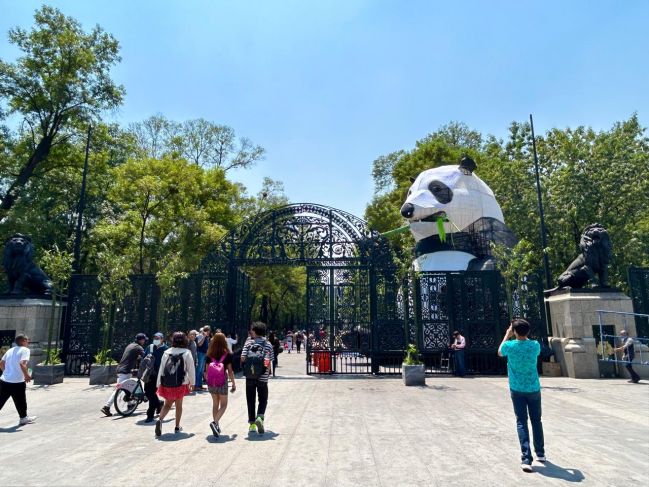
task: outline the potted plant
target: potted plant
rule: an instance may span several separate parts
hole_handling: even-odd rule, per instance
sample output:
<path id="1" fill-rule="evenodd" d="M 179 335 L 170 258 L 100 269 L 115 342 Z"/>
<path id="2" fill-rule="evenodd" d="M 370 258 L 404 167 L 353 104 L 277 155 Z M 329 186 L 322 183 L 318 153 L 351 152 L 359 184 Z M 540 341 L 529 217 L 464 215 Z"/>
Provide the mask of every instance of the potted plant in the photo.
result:
<path id="1" fill-rule="evenodd" d="M 33 380 L 35 385 L 49 385 L 62 383 L 64 378 L 65 366 L 60 357 L 61 349 L 48 347 L 45 361 L 35 366 L 32 374 Z"/>
<path id="2" fill-rule="evenodd" d="M 419 354 L 416 345 L 410 344 L 406 351 L 406 355 L 402 364 L 402 375 L 405 386 L 420 386 L 425 385 L 425 366 L 419 358 Z"/>
<path id="3" fill-rule="evenodd" d="M 117 375 L 116 371 L 117 367 L 117 362 L 112 357 L 112 350 L 110 349 L 104 348 L 98 351 L 90 368 L 90 385 L 109 385 L 117 382 Z"/>
<path id="4" fill-rule="evenodd" d="M 112 252 L 105 246 L 97 255 L 97 266 L 101 271 L 98 276 L 100 284 L 99 296 L 103 325 L 103 334 L 102 347 L 95 356 L 90 368 L 90 385 L 111 384 L 116 382 L 116 363 L 112 357 L 109 345 L 116 318 L 117 304 L 122 302 L 131 290 L 131 282 L 129 278 L 129 269 L 127 256 Z"/>
<path id="5" fill-rule="evenodd" d="M 33 375 L 34 383 L 38 385 L 49 385 L 63 382 L 65 367 L 60 358 L 59 338 L 58 333 L 63 305 L 63 296 L 70 278 L 73 266 L 73 253 L 60 250 L 56 244 L 53 249 L 45 252 L 42 261 L 43 265 L 48 272 L 52 283 L 52 292 L 51 297 L 52 301 L 48 329 L 48 337 L 46 347 L 45 360 L 34 367 Z M 55 330 L 58 330 L 55 338 Z"/>

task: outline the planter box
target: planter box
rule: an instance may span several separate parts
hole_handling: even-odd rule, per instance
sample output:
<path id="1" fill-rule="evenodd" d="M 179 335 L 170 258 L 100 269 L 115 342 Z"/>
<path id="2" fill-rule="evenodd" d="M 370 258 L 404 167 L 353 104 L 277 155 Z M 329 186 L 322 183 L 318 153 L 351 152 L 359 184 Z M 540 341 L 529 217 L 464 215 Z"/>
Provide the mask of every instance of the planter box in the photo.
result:
<path id="1" fill-rule="evenodd" d="M 410 365 L 402 364 L 402 375 L 405 386 L 421 386 L 425 385 L 425 365 Z"/>
<path id="2" fill-rule="evenodd" d="M 90 378 L 89 385 L 108 385 L 113 384 L 117 382 L 117 372 L 116 374 L 117 365 L 100 365 L 92 364 L 90 367 Z"/>
<path id="3" fill-rule="evenodd" d="M 552 377 L 561 377 L 562 375 L 560 364 L 557 362 L 542 362 L 542 375 Z"/>
<path id="4" fill-rule="evenodd" d="M 54 365 L 36 365 L 33 370 L 33 380 L 35 385 L 49 385 L 61 383 L 63 382 L 65 369 L 65 364 L 58 364 Z"/>

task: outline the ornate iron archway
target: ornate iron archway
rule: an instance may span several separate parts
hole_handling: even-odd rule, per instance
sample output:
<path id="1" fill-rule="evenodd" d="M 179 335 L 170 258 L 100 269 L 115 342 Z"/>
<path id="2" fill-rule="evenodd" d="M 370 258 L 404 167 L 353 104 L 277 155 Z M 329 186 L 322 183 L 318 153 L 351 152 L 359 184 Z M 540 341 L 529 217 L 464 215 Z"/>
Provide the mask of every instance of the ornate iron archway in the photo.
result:
<path id="1" fill-rule="evenodd" d="M 386 239 L 370 229 L 365 221 L 344 211 L 316 204 L 304 203 L 288 205 L 264 212 L 245 222 L 218 242 L 202 263 L 201 271 L 221 272 L 226 269 L 230 278 L 228 283 L 229 321 L 241 336 L 245 336 L 250 313 L 243 313 L 237 303 L 250 301 L 240 296 L 238 282 L 242 275 L 238 270 L 240 266 L 272 265 L 305 266 L 307 271 L 306 307 L 307 353 L 307 373 L 377 373 L 379 361 L 377 356 L 379 344 L 386 345 L 385 336 L 404 336 L 403 321 L 398 318 L 395 305 L 397 284 L 391 250 Z M 396 346 L 403 350 L 403 339 Z M 389 299 L 393 305 L 385 304 Z"/>

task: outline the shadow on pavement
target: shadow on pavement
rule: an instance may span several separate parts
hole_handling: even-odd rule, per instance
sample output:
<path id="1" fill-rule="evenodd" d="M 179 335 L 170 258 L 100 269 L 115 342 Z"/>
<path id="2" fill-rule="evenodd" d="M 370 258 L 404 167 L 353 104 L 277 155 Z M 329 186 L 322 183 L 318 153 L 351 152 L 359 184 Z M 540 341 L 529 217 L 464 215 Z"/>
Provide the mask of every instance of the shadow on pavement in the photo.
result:
<path id="1" fill-rule="evenodd" d="M 245 439 L 248 441 L 256 442 L 269 441 L 274 441 L 275 437 L 279 436 L 279 433 L 276 433 L 269 430 L 265 430 L 267 431 L 262 435 L 260 435 L 256 432 L 250 432 Z"/>
<path id="2" fill-rule="evenodd" d="M 548 461 L 546 461 L 541 468 L 534 467 L 534 471 L 542 476 L 564 480 L 570 482 L 580 482 L 586 478 L 580 470 L 572 468 L 564 468 Z"/>
<path id="3" fill-rule="evenodd" d="M 18 431 L 22 431 L 19 428 L 22 426 L 20 425 L 15 425 L 15 426 L 4 428 L 0 428 L 0 432 L 5 433 L 13 433 Z"/>
<path id="4" fill-rule="evenodd" d="M 179 433 L 169 433 L 163 434 L 159 437 L 157 439 L 164 442 L 177 441 L 191 438 L 196 435 L 193 433 L 189 433 L 181 432 Z"/>
<path id="5" fill-rule="evenodd" d="M 206 440 L 210 443 L 216 443 L 214 444 L 222 443 L 226 443 L 232 441 L 236 439 L 238 435 L 236 434 L 231 435 L 233 436 L 227 435 L 222 434 L 217 438 L 212 435 L 210 435 L 206 436 Z"/>

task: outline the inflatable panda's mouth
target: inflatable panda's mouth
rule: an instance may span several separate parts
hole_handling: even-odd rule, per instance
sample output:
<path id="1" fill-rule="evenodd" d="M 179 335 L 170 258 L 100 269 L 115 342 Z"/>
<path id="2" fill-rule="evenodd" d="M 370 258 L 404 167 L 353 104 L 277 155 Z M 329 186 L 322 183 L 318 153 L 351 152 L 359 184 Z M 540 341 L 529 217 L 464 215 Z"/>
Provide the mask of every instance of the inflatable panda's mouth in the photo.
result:
<path id="1" fill-rule="evenodd" d="M 412 220 L 412 222 L 434 222 L 438 220 L 440 218 L 444 219 L 447 217 L 446 212 L 442 211 L 440 211 L 432 214 L 420 220 Z"/>

